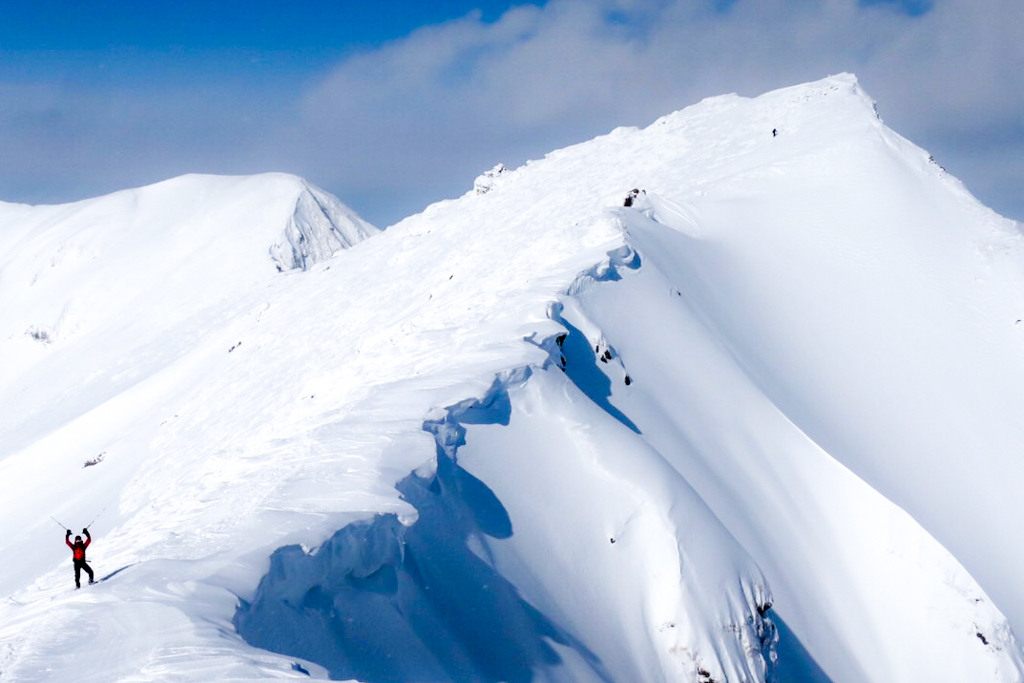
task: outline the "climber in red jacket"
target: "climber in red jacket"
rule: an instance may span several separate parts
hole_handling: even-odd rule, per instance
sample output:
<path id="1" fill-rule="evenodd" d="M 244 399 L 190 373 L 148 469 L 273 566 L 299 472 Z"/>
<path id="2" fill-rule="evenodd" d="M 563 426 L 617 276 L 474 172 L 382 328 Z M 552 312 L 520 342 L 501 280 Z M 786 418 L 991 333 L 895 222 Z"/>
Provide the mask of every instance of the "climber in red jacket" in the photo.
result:
<path id="1" fill-rule="evenodd" d="M 87 527 L 82 530 L 87 540 L 83 542 L 81 536 L 76 536 L 74 544 L 70 542 L 71 530 L 67 530 L 65 542 L 72 549 L 75 573 L 75 577 L 76 589 L 80 587 L 80 579 L 82 568 L 86 571 L 89 577 L 89 584 L 94 584 L 94 574 L 91 568 L 86 562 L 86 549 L 91 542 L 91 537 Z"/>

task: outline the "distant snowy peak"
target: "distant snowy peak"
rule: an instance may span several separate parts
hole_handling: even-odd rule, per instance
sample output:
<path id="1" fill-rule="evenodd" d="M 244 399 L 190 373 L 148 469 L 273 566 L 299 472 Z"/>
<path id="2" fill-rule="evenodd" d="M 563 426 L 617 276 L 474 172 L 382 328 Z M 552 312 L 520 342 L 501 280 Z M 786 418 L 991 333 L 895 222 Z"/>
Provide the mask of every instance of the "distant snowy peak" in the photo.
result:
<path id="1" fill-rule="evenodd" d="M 377 228 L 365 221 L 335 197 L 302 181 L 303 190 L 296 199 L 294 212 L 279 239 L 270 248 L 270 255 L 280 270 L 306 269 L 329 258 L 338 251 L 349 247 L 379 232 Z"/>
<path id="2" fill-rule="evenodd" d="M 380 231 L 335 198 L 294 175 L 272 173 L 249 176 L 186 175 L 146 186 L 69 204 L 41 206 L 0 204 L 0 305 L 6 313 L 0 329 L 3 340 L 23 336 L 48 345 L 119 319 L 141 306 L 169 311 L 176 318 L 231 297 L 280 271 L 308 268 Z"/>
<path id="3" fill-rule="evenodd" d="M 237 252 L 268 254 L 279 272 L 296 269 L 305 270 L 379 232 L 377 228 L 364 220 L 335 197 L 297 176 L 281 173 L 268 173 L 250 176 L 220 176 L 191 174 L 129 192 L 163 195 L 173 193 L 183 212 L 179 214 L 181 229 L 188 232 L 196 225 L 212 227 L 224 245 L 230 240 Z"/>
<path id="4" fill-rule="evenodd" d="M 123 254 L 137 246 L 152 251 L 153 243 L 192 244 L 192 252 L 231 251 L 235 264 L 243 254 L 258 257 L 244 260 L 252 264 L 276 264 L 278 270 L 305 268 L 380 231 L 334 197 L 296 176 L 281 173 L 270 173 L 248 176 L 225 176 L 190 174 L 138 188 L 64 205 L 34 206 L 0 203 L 0 221 L 5 225 L 0 244 L 8 255 L 18 251 L 23 255 L 56 247 L 64 251 L 88 246 L 91 258 L 103 258 L 103 254 Z"/>

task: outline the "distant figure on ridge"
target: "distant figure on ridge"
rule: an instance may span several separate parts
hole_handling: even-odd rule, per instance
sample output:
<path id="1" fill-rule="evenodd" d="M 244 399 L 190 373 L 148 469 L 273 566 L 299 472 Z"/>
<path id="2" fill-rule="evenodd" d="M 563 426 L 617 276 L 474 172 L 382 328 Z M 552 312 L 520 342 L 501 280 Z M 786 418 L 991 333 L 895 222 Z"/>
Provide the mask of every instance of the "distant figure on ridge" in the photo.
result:
<path id="1" fill-rule="evenodd" d="M 76 589 L 80 588 L 80 580 L 81 572 L 84 568 L 89 577 L 89 584 L 94 584 L 94 574 L 91 568 L 86 562 L 86 548 L 91 544 L 91 536 L 87 527 L 82 530 L 87 540 L 83 542 L 81 536 L 76 536 L 74 544 L 70 542 L 71 530 L 67 529 L 65 541 L 68 547 L 72 548 L 75 573 L 75 577 Z"/>
<path id="2" fill-rule="evenodd" d="M 632 206 L 634 201 L 639 195 L 641 191 L 638 189 L 632 189 L 627 195 L 624 201 L 624 206 L 628 207 Z"/>

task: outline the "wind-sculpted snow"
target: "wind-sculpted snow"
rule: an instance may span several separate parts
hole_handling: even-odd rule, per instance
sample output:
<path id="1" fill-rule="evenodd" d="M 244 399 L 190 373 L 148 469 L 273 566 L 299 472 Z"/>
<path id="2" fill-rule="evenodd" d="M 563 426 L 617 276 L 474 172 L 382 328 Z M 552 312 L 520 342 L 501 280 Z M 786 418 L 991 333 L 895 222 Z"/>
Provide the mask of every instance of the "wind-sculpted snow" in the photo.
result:
<path id="1" fill-rule="evenodd" d="M 483 173 L 474 181 L 474 192 L 479 195 L 485 194 L 495 189 L 508 180 L 508 175 L 509 170 L 503 164 L 499 163 L 490 170 Z"/>
<path id="2" fill-rule="evenodd" d="M 633 208 L 619 211 L 630 245 L 638 250 L 646 266 L 616 282 L 594 280 L 575 285 L 576 295 L 562 314 L 571 330 L 581 326 L 615 349 L 636 380 L 628 389 L 610 382 L 615 410 L 636 423 L 634 428 L 691 482 L 768 575 L 777 596 L 781 615 L 805 634 L 801 646 L 825 663 L 837 680 L 870 680 L 877 666 L 894 679 L 956 680 L 972 671 L 996 671 L 995 680 L 1018 680 L 1024 659 L 1006 619 L 961 564 L 909 515 L 863 482 L 814 441 L 766 395 L 735 337 L 723 333 L 716 319 L 723 271 L 715 265 L 716 245 L 698 241 L 675 226 L 654 220 L 664 202 L 657 195 Z M 958 651 L 958 674 L 950 677 L 951 663 L 920 642 L 943 644 Z M 786 605 L 817 605 L 817 609 L 789 615 Z M 836 613 L 859 612 L 857 620 L 836 619 Z M 605 365 L 610 380 L 622 372 Z M 728 309 L 735 314 L 740 302 L 732 299 Z M 686 340 L 685 349 L 664 341 Z M 941 622 L 928 619 L 928 614 L 943 614 Z M 872 631 L 862 630 L 863 622 L 876 625 Z"/>
<path id="3" fill-rule="evenodd" d="M 537 374 L 529 370 L 499 378 L 483 399 L 463 401 L 423 427 L 433 434 L 438 448 L 434 466 L 408 476 L 396 487 L 419 515 L 407 529 L 391 514 L 346 526 L 312 554 L 294 545 L 277 550 L 251 604 L 243 604 L 234 622 L 248 643 L 321 664 L 334 679 L 393 683 L 438 680 L 527 683 L 554 680 L 609 682 L 638 679 L 657 661 L 665 677 L 683 676 L 687 680 L 772 681 L 776 630 L 765 613 L 772 601 L 763 578 L 748 562 L 693 491 L 641 440 L 622 435 L 620 426 L 583 406 L 530 404 L 570 390 L 564 377 L 549 368 Z M 509 490 L 511 511 L 487 484 L 463 466 L 464 460 L 488 474 L 487 481 L 510 482 L 530 470 L 530 491 Z M 620 634 L 647 633 L 647 646 L 606 637 L 610 619 Z M 570 540 L 557 528 L 545 529 L 551 516 L 577 530 Z M 595 449 L 597 434 L 579 435 L 568 420 L 597 431 L 607 443 Z M 523 505 L 523 494 L 548 500 L 539 516 L 536 504 Z M 706 586 L 709 593 L 696 599 L 685 586 Z M 694 615 L 715 612 L 709 623 Z M 582 601 L 564 593 L 594 596 Z M 555 444 L 559 458 L 549 458 Z"/>
<path id="4" fill-rule="evenodd" d="M 784 682 L 1021 681 L 1024 664 L 1013 630 L 1022 624 L 1024 444 L 1024 258 L 1020 228 L 983 208 L 924 152 L 886 128 L 853 77 L 843 75 L 753 98 L 716 97 L 637 129 L 620 129 L 485 180 L 488 191 L 437 204 L 375 235 L 328 197 L 291 176 L 187 177 L 74 205 L 35 208 L 0 203 L 0 546 L 0 681 L 103 683 L 349 677 L 377 680 Z M 75 592 L 62 524 L 78 529 L 95 517 L 89 561 L 105 582 Z"/>
<path id="5" fill-rule="evenodd" d="M 563 660 L 552 645 L 568 647 L 595 670 L 596 680 L 602 680 L 600 661 L 588 650 L 520 596 L 519 591 L 490 564 L 487 549 L 491 540 L 511 537 L 513 530 L 507 511 L 487 486 L 459 465 L 455 457 L 458 423 L 445 421 L 428 425 L 438 441 L 437 465 L 430 473 L 410 475 L 396 487 L 419 514 L 415 523 L 405 528 L 393 514 L 345 526 L 311 555 L 294 545 L 277 550 L 252 604 L 243 604 L 235 620 L 240 633 L 251 644 L 319 663 L 337 680 L 355 679 L 372 683 L 437 680 L 527 683 Z M 508 422 L 508 396 L 492 396 L 485 407 L 475 402 L 458 412 L 476 422 Z"/>

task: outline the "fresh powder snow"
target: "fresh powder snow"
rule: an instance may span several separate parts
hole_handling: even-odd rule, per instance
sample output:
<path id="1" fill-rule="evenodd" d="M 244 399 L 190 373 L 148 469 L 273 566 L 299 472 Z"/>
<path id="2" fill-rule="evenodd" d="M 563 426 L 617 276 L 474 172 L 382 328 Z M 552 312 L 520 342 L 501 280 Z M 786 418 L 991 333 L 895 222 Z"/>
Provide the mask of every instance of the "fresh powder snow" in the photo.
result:
<path id="1" fill-rule="evenodd" d="M 639 129 L 625 128 L 513 169 L 497 164 L 466 193 L 378 232 L 335 198 L 293 176 L 185 177 L 74 204 L 36 207 L 0 203 L 0 541 L 0 682 L 359 680 L 367 683 L 584 681 L 815 682 L 1024 681 L 1024 655 L 1013 631 L 1023 626 L 1024 457 L 1024 246 L 1020 226 L 984 208 L 925 152 L 887 128 L 854 77 L 846 74 L 752 98 L 714 97 Z M 101 583 L 76 590 L 63 524 L 77 534 L 94 519 L 88 559 Z"/>

